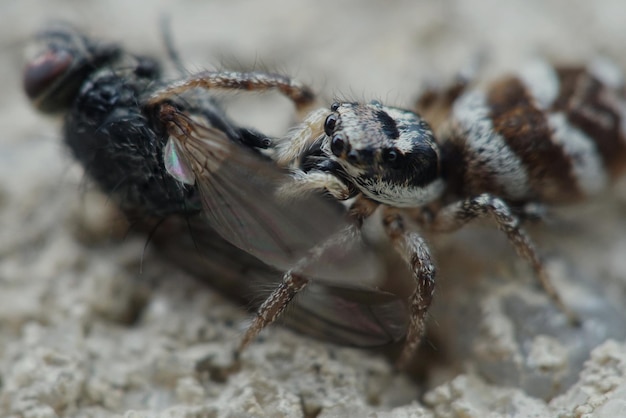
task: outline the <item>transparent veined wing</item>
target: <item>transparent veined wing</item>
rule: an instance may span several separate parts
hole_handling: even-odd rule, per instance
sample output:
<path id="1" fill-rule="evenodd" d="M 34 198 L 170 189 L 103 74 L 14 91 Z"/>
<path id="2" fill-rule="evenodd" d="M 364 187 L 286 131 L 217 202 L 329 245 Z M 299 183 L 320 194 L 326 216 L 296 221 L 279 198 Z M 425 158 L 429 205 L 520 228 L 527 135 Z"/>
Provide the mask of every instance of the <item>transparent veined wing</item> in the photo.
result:
<path id="1" fill-rule="evenodd" d="M 334 343 L 362 347 L 372 347 L 386 345 L 402 339 L 406 332 L 408 317 L 406 299 L 385 291 L 356 285 L 334 285 L 321 279 L 313 282 L 294 299 L 281 321 L 287 325 L 305 334 Z M 179 217 L 171 219 L 160 225 L 153 239 L 167 257 L 200 279 L 207 282 L 228 296 L 247 305 L 251 309 L 256 309 L 281 279 L 283 272 L 262 262 L 257 258 L 227 242 L 209 226 L 204 216 L 196 216 L 185 219 Z"/>
<path id="2" fill-rule="evenodd" d="M 351 229 L 343 207 L 338 203 L 317 195 L 308 195 L 286 201 L 279 197 L 276 191 L 290 180 L 288 173 L 281 169 L 269 159 L 231 140 L 222 130 L 209 126 L 201 119 L 184 112 L 170 105 L 163 105 L 161 109 L 162 119 L 167 121 L 168 131 L 170 135 L 164 154 L 166 170 L 181 182 L 197 187 L 207 222 L 223 238 L 238 248 L 283 271 L 294 268 L 312 279 L 325 279 L 335 283 L 347 283 L 351 285 L 375 286 L 382 272 L 375 256 L 360 240 L 346 240 L 343 232 Z"/>

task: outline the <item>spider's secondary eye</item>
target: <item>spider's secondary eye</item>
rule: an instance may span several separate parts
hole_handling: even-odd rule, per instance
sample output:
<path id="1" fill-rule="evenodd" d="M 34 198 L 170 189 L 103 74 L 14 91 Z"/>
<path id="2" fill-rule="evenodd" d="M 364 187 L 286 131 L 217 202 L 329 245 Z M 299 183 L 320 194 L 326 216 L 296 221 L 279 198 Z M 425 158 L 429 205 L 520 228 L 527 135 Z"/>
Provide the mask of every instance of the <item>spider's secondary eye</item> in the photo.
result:
<path id="1" fill-rule="evenodd" d="M 344 139 L 342 135 L 338 134 L 337 134 L 332 137 L 331 144 L 331 150 L 334 155 L 338 157 L 343 153 L 346 147 L 346 144 Z"/>
<path id="2" fill-rule="evenodd" d="M 384 151 L 382 156 L 384 163 L 388 164 L 392 167 L 396 167 L 400 164 L 401 158 L 400 154 L 397 150 L 393 149 L 388 149 Z"/>
<path id="3" fill-rule="evenodd" d="M 340 106 L 340 103 L 338 102 L 333 102 L 330 107 L 331 111 L 337 111 Z"/>
<path id="4" fill-rule="evenodd" d="M 330 137 L 333 133 L 336 125 L 337 120 L 337 116 L 334 114 L 330 114 L 326 119 L 324 124 L 324 128 L 325 134 Z"/>
<path id="5" fill-rule="evenodd" d="M 387 162 L 392 162 L 396 160 L 398 156 L 396 151 L 392 149 L 385 151 L 384 157 Z"/>

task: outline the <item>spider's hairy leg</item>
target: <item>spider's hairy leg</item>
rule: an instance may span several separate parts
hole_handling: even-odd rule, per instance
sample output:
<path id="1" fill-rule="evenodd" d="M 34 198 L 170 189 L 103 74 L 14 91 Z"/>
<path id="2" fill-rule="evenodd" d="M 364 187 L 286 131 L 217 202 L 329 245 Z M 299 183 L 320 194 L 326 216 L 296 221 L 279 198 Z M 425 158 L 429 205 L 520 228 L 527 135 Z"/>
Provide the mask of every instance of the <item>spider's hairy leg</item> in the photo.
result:
<path id="1" fill-rule="evenodd" d="M 475 219 L 489 216 L 494 219 L 499 229 L 505 233 L 519 255 L 531 264 L 542 287 L 555 304 L 568 318 L 572 324 L 579 324 L 580 320 L 576 314 L 565 305 L 551 281 L 543 263 L 531 239 L 521 227 L 519 218 L 515 216 L 509 206 L 501 199 L 489 194 L 481 194 L 481 195 L 450 204 L 435 213 L 433 219 L 425 226 L 436 232 L 448 232 L 456 230 Z"/>
<path id="2" fill-rule="evenodd" d="M 415 290 L 409 298 L 409 307 L 410 313 L 409 326 L 404 347 L 397 362 L 398 368 L 402 369 L 407 365 L 414 355 L 425 332 L 425 321 L 427 312 L 431 304 L 435 287 L 435 267 L 432 261 L 429 250 L 423 238 L 414 232 L 406 230 L 403 218 L 397 210 L 386 207 L 383 218 L 383 226 L 395 249 L 402 257 L 409 267 L 416 284 Z"/>
<path id="3" fill-rule="evenodd" d="M 297 272 L 304 270 L 308 266 L 322 258 L 326 250 L 342 242 L 349 242 L 355 239 L 355 234 L 359 232 L 355 225 L 351 225 L 343 229 L 321 244 L 315 247 L 290 270 L 286 272 L 279 286 L 272 292 L 258 309 L 255 317 L 250 325 L 245 332 L 237 351 L 239 353 L 249 345 L 264 328 L 276 321 L 285 310 L 296 295 L 306 287 L 310 279 Z"/>
<path id="4" fill-rule="evenodd" d="M 300 158 L 324 133 L 323 128 L 325 120 L 331 112 L 327 109 L 321 108 L 311 112 L 297 127 L 291 130 L 286 137 L 276 143 L 275 147 L 276 151 L 276 155 L 275 159 L 279 165 L 284 167 L 298 164 Z"/>
<path id="5" fill-rule="evenodd" d="M 285 274 L 281 283 L 262 304 L 259 308 L 253 321 L 247 329 L 240 343 L 237 351 L 239 353 L 248 346 L 265 327 L 276 321 L 296 295 L 305 288 L 309 281 L 306 277 L 289 271 Z"/>
<path id="6" fill-rule="evenodd" d="M 276 321 L 285 310 L 296 295 L 306 287 L 310 280 L 299 272 L 316 262 L 322 260 L 326 252 L 351 243 L 358 242 L 361 238 L 360 228 L 364 219 L 372 214 L 378 205 L 373 202 L 367 202 L 363 205 L 358 198 L 348 213 L 357 221 L 341 229 L 327 240 L 311 249 L 293 268 L 284 275 L 281 284 L 273 291 L 259 308 L 254 319 L 245 332 L 237 351 L 237 355 L 249 345 L 264 328 Z"/>
<path id="7" fill-rule="evenodd" d="M 324 121 L 331 112 L 327 109 L 319 109 L 310 113 L 303 122 L 289 132 L 286 138 L 276 141 L 274 148 L 276 152 L 275 161 L 282 167 L 292 167 L 292 181 L 288 182 L 278 189 L 277 193 L 280 198 L 288 200 L 312 192 L 326 192 L 338 200 L 345 200 L 352 196 L 351 189 L 333 173 L 316 169 L 305 172 L 299 168 L 293 168 L 299 165 L 301 157 L 306 154 L 308 150 L 319 144 L 315 144 L 324 136 L 323 127 Z"/>
<path id="8" fill-rule="evenodd" d="M 277 90 L 293 102 L 299 112 L 303 112 L 311 106 L 316 100 L 316 96 L 312 90 L 298 81 L 283 75 L 270 73 L 258 72 L 212 71 L 204 71 L 171 83 L 151 94 L 145 104 L 150 107 L 159 104 L 175 95 L 179 95 L 191 89 L 200 88 L 209 90 L 214 89 L 240 90 L 262 92 L 273 90 Z"/>
<path id="9" fill-rule="evenodd" d="M 340 180 L 332 174 L 319 171 L 305 172 L 301 170 L 295 170 L 292 174 L 293 181 L 288 182 L 280 187 L 277 191 L 278 197 L 283 200 L 297 199 L 297 198 L 307 194 L 322 191 L 329 193 L 334 198 L 338 200 L 345 200 L 351 196 L 349 188 Z"/>

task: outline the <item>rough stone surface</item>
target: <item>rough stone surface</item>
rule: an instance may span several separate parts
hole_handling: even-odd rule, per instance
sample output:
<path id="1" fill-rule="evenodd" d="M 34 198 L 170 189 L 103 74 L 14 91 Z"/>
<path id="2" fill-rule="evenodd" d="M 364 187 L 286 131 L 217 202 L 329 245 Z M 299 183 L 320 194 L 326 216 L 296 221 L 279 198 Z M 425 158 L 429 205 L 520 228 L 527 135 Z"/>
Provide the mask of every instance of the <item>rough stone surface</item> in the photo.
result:
<path id="1" fill-rule="evenodd" d="M 487 223 L 447 237 L 430 237 L 439 267 L 438 289 L 417 377 L 394 371 L 390 360 L 381 354 L 327 344 L 276 326 L 268 330 L 244 353 L 240 370 L 227 375 L 231 353 L 247 317 L 246 311 L 164 261 L 150 248 L 144 252 L 145 236 L 124 236 L 124 226 L 109 201 L 94 190 L 62 147 L 57 123 L 34 113 L 19 90 L 25 40 L 50 20 L 67 20 L 103 38 L 121 41 L 134 51 L 163 56 L 158 24 L 161 15 L 170 16 L 175 41 L 190 70 L 221 67 L 278 69 L 312 84 L 329 103 L 332 97 L 381 101 L 408 107 L 424 82 L 447 80 L 479 53 L 488 52 L 485 76 L 514 68 L 538 54 L 555 60 L 583 62 L 604 53 L 625 69 L 626 5 L 622 0 L 586 1 L 481 1 L 277 1 L 145 1 L 75 2 L 67 0 L 10 2 L 0 1 L 0 133 L 0 416 L 5 417 L 288 417 L 626 417 L 626 257 L 625 187 L 603 200 L 575 211 L 551 214 L 549 222 L 529 228 L 548 260 L 551 273 L 565 300 L 584 319 L 582 328 L 571 327 L 537 287 L 529 268 L 513 254 L 505 239 Z M 293 115 L 289 104 L 272 97 L 246 96 L 232 105 L 247 124 L 278 134 L 285 131 Z"/>

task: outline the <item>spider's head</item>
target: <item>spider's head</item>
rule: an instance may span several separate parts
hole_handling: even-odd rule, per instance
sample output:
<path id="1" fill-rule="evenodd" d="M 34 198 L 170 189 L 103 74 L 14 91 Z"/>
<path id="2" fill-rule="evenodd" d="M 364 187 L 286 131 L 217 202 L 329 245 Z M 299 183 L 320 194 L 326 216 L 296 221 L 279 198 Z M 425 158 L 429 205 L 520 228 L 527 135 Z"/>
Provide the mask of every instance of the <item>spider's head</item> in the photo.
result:
<path id="1" fill-rule="evenodd" d="M 324 130 L 326 135 L 323 147 L 328 156 L 340 165 L 352 182 L 368 197 L 379 202 L 395 206 L 417 206 L 431 201 L 439 196 L 444 188 L 440 175 L 440 160 L 438 146 L 429 125 L 413 112 L 397 108 L 384 106 L 377 101 L 366 104 L 342 102 L 331 105 L 332 113 L 325 119 Z"/>
<path id="2" fill-rule="evenodd" d="M 64 26 L 42 32 L 37 36 L 38 52 L 26 65 L 23 75 L 23 87 L 28 97 L 40 111 L 51 113 L 65 110 L 77 95 L 79 89 L 87 77 L 95 71 L 118 57 L 120 53 L 119 47 L 115 45 L 97 43 L 69 27 Z"/>

